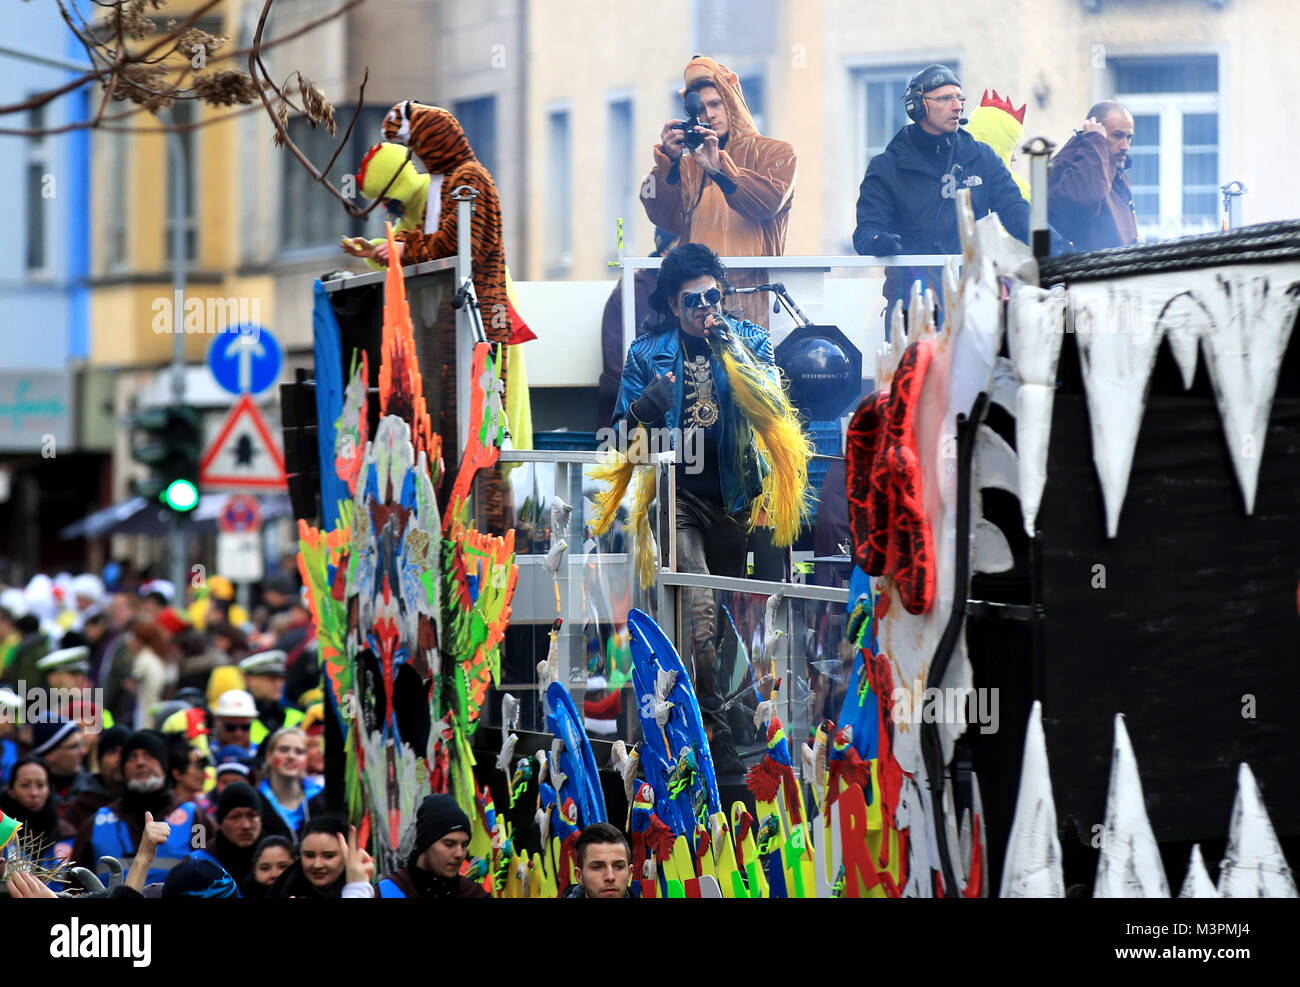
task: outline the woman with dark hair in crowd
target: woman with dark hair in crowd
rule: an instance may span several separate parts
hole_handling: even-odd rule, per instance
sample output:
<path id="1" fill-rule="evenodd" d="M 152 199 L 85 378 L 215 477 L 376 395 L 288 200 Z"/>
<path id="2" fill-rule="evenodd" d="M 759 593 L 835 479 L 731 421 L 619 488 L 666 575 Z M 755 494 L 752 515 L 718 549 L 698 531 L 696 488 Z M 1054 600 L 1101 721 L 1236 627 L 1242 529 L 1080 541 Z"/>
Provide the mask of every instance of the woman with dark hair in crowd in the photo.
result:
<path id="1" fill-rule="evenodd" d="M 43 850 L 39 861 L 46 866 L 52 866 L 70 857 L 75 833 L 70 826 L 59 818 L 57 799 L 53 792 L 48 768 L 39 757 L 28 755 L 17 760 L 6 779 L 8 787 L 0 795 L 0 812 L 24 824 L 20 836 L 26 839 L 39 838 Z M 3 855 L 0 855 L 0 873 L 3 869 Z"/>
<path id="2" fill-rule="evenodd" d="M 303 828 L 299 860 L 287 869 L 265 895 L 269 898 L 341 898 L 347 880 L 347 841 L 350 827 L 339 819 L 329 816 L 319 816 L 309 820 Z"/>
<path id="3" fill-rule="evenodd" d="M 293 844 L 283 836 L 273 835 L 264 837 L 256 845 L 251 860 L 251 876 L 248 881 L 241 885 L 241 891 L 245 898 L 266 898 L 270 889 L 287 869 L 294 864 L 296 859 Z"/>

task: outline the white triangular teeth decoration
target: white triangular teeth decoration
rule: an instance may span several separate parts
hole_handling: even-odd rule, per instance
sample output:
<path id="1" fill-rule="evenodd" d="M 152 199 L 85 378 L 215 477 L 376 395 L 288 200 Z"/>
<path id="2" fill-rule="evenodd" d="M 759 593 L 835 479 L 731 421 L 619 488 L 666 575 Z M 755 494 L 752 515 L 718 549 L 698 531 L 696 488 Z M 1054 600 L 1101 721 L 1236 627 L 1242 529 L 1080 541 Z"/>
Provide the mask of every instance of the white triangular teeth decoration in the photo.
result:
<path id="1" fill-rule="evenodd" d="M 1031 538 L 1035 536 L 1037 514 L 1040 507 L 1046 480 L 1046 470 L 1055 387 L 1051 385 L 1024 383 L 1018 389 L 1016 403 L 1016 430 L 1021 510 L 1026 532 Z"/>
<path id="2" fill-rule="evenodd" d="M 971 565 L 974 572 L 989 573 L 1005 572 L 1014 568 L 1014 557 L 1004 534 L 996 525 L 986 519 L 980 518 L 977 523 L 974 534 Z"/>
<path id="3" fill-rule="evenodd" d="M 1066 293 L 1045 291 L 1031 285 L 1015 284 L 1008 307 L 1007 326 L 1008 349 L 1021 385 L 1016 396 L 1015 414 L 1021 507 L 1026 532 L 1031 537 L 1035 536 L 1036 519 L 1046 481 L 1046 472 L 1057 369 L 1065 325 Z"/>
<path id="4" fill-rule="evenodd" d="M 1211 331 L 1214 322 L 1205 306 L 1192 292 L 1188 291 L 1176 295 L 1165 303 L 1159 316 L 1158 330 L 1163 332 L 1180 371 L 1184 388 L 1189 390 L 1194 380 L 1198 355 L 1198 343 L 1200 336 Z"/>
<path id="5" fill-rule="evenodd" d="M 1097 898 L 1166 898 L 1170 896 L 1158 846 L 1146 812 L 1138 767 L 1124 723 L 1123 714 L 1115 716 L 1113 754 L 1106 808 L 1106 813 L 1093 896 Z"/>
<path id="6" fill-rule="evenodd" d="M 1179 898 L 1217 898 L 1217 891 L 1207 872 L 1198 843 L 1192 847 L 1188 871 L 1179 894 Z"/>
<path id="7" fill-rule="evenodd" d="M 1005 898 L 1064 898 L 1064 884 L 1061 849 L 1057 832 L 1057 823 L 1041 715 L 1041 703 L 1036 701 L 1032 707 L 1026 732 L 1022 769 L 1011 833 L 1008 842 L 1001 885 L 1001 896 Z"/>
<path id="8" fill-rule="evenodd" d="M 1229 452 L 1242 490 L 1247 515 L 1253 510 L 1270 409 L 1282 361 L 1300 304 L 1300 285 L 1287 283 L 1272 266 L 1252 277 L 1247 269 L 1216 277 L 1227 317 L 1203 338 L 1209 376 L 1215 392 Z M 1287 273 L 1300 278 L 1300 265 L 1291 264 Z"/>
<path id="9" fill-rule="evenodd" d="M 1019 497 L 1019 466 L 1016 452 L 997 432 L 982 423 L 977 430 L 974 464 L 975 470 L 975 490 L 999 489 Z"/>
<path id="10" fill-rule="evenodd" d="M 1116 536 L 1146 402 L 1151 372 L 1154 366 L 1160 339 L 1151 326 L 1131 325 L 1115 314 L 1130 311 L 1123 301 L 1128 293 L 1116 291 L 1112 282 L 1088 282 L 1072 286 L 1069 293 L 1089 415 L 1094 461 L 1102 490 L 1108 537 Z"/>
<path id="11" fill-rule="evenodd" d="M 1225 857 L 1220 867 L 1218 895 L 1225 898 L 1297 898 L 1297 887 L 1261 798 L 1252 771 L 1242 762 L 1238 775 L 1238 787 L 1233 806 Z"/>
<path id="12" fill-rule="evenodd" d="M 1092 432 L 1094 456 L 1106 506 L 1108 535 L 1116 534 L 1151 375 L 1161 338 L 1167 338 L 1185 387 L 1190 387 L 1195 376 L 1198 342 L 1203 351 L 1230 457 L 1248 515 L 1253 511 L 1270 409 L 1283 357 L 1300 307 L 1300 260 L 1234 266 L 1228 272 L 1204 270 L 1177 271 L 1077 283 L 1067 291 L 1080 354 Z M 1038 289 L 1019 284 L 1014 291 L 1008 319 L 1011 352 L 1022 381 L 1047 384 L 1050 380 L 1029 376 L 1037 371 L 1018 351 L 1018 343 L 1037 343 L 1047 337 L 1017 330 L 1021 294 L 1030 299 Z"/>

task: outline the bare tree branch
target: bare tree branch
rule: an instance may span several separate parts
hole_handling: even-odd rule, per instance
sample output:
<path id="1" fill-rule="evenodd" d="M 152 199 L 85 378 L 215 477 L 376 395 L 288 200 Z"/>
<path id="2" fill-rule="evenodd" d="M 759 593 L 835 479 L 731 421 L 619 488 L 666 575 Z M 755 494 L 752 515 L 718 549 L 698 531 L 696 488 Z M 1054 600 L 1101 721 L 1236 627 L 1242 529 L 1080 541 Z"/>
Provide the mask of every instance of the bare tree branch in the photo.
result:
<path id="1" fill-rule="evenodd" d="M 382 203 L 382 196 L 363 209 L 357 207 L 329 181 L 328 174 L 351 133 L 364 103 L 364 91 L 368 76 L 368 67 L 365 71 L 353 117 L 341 142 L 323 172 L 315 167 L 311 160 L 296 144 L 289 135 L 286 122 L 277 111 L 267 94 L 268 89 L 275 93 L 284 106 L 289 101 L 280 88 L 275 85 L 261 60 L 262 38 L 268 16 L 274 0 L 265 0 L 257 25 L 248 59 L 249 73 L 257 83 L 259 95 L 276 131 L 277 143 L 289 151 L 318 183 L 337 199 L 353 217 L 365 217 Z M 298 72 L 300 88 L 306 97 L 308 88 Z M 383 191 L 386 192 L 397 177 L 396 173 Z M 331 116 L 333 107 L 328 107 Z M 304 105 L 310 105 L 309 99 Z"/>
<path id="2" fill-rule="evenodd" d="M 223 0 L 207 0 L 181 22 L 168 25 L 140 51 L 130 52 L 124 10 L 131 0 L 91 0 L 106 16 L 95 25 L 87 21 L 81 10 L 63 0 L 56 0 L 63 21 L 86 52 L 91 69 L 66 83 L 17 103 L 0 106 L 0 116 L 38 108 L 82 87 L 97 82 L 105 89 L 92 118 L 44 128 L 0 128 L 0 136 L 45 136 L 101 127 L 106 121 L 125 120 L 143 111 L 152 113 L 177 101 L 198 101 L 217 109 L 243 102 L 252 107 L 252 78 L 228 69 L 198 76 L 193 87 L 185 84 L 195 71 L 192 57 L 182 50 L 193 23 Z M 300 37 L 356 7 L 365 0 L 345 0 L 337 9 L 307 22 L 282 37 L 262 43 L 258 49 L 259 53 Z M 200 33 L 209 55 L 204 67 L 249 54 L 251 48 L 216 54 L 217 43 L 227 40 Z M 173 59 L 172 77 L 150 70 L 161 82 L 152 84 L 148 73 L 127 79 L 133 67 L 155 67 Z M 239 114 L 225 113 L 192 123 L 176 125 L 174 129 L 190 130 L 220 122 Z M 157 127 L 113 127 L 104 129 L 142 133 L 160 133 L 173 128 L 161 124 Z M 105 112 L 111 101 L 133 100 L 137 105 L 121 113 Z M 296 112 L 304 111 L 281 90 L 276 96 Z"/>

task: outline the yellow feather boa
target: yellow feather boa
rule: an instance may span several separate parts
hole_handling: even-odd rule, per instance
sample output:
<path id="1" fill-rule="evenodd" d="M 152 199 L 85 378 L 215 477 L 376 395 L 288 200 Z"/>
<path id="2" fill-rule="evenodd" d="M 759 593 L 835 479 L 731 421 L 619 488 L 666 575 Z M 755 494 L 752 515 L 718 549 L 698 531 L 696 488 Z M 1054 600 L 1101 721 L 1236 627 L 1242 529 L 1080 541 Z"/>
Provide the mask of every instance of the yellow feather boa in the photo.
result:
<path id="1" fill-rule="evenodd" d="M 808 482 L 808 465 L 815 451 L 779 378 L 780 371 L 758 362 L 733 333 L 717 339 L 717 349 L 736 404 L 752 427 L 758 450 L 770 468 L 762 478 L 762 489 L 751 505 L 750 531 L 762 521 L 773 529 L 773 542 L 779 547 L 789 546 L 810 517 L 813 499 Z M 604 534 L 612 523 L 632 481 L 634 471 L 649 458 L 642 452 L 648 442 L 643 426 L 638 426 L 629 441 L 628 452 L 593 470 L 593 478 L 610 486 L 596 495 L 593 531 L 598 536 Z M 642 474 L 635 489 L 633 519 L 639 580 L 644 589 L 653 583 L 654 561 L 649 509 L 655 490 L 653 466 L 641 466 Z"/>

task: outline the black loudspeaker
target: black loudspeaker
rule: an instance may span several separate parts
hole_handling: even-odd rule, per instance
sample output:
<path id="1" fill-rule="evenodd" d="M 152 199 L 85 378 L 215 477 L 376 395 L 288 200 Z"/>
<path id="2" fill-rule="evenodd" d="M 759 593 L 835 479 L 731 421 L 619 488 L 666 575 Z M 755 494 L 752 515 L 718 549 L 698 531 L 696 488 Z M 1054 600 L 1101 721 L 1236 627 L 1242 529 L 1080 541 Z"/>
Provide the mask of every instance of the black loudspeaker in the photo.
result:
<path id="1" fill-rule="evenodd" d="M 320 511 L 320 455 L 317 440 L 318 423 L 315 396 L 315 381 L 310 379 L 308 370 L 298 368 L 295 382 L 280 384 L 280 396 L 285 466 L 291 502 L 295 517 L 318 523 Z"/>

